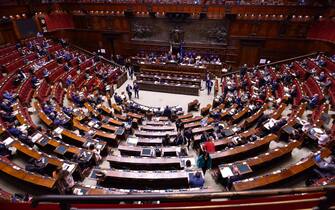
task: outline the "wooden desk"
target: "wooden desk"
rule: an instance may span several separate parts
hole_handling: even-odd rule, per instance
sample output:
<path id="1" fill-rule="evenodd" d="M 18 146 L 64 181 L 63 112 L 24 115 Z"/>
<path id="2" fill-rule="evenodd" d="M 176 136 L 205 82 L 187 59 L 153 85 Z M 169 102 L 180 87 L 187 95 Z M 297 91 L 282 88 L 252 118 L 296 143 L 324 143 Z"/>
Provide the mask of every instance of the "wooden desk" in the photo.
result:
<path id="1" fill-rule="evenodd" d="M 199 121 L 200 121 L 204 118 L 201 116 L 196 116 L 196 117 L 184 119 L 181 120 L 181 123 L 186 124 L 187 123 L 191 123 Z"/>
<path id="2" fill-rule="evenodd" d="M 212 154 L 210 154 L 214 166 L 216 166 L 220 164 L 225 161 L 234 161 L 237 159 L 244 158 L 251 154 L 266 148 L 268 148 L 269 145 L 271 141 L 277 140 L 278 138 L 276 135 L 272 134 L 268 135 L 263 138 L 254 142 L 250 142 L 246 144 L 232 148 L 229 149 L 225 151 L 219 151 Z"/>
<path id="3" fill-rule="evenodd" d="M 272 173 L 261 176 L 253 177 L 252 179 L 248 179 L 237 181 L 233 183 L 233 187 L 234 189 L 239 191 L 244 190 L 249 190 L 266 187 L 275 185 L 282 182 L 300 174 L 314 167 L 315 165 L 314 156 L 312 155 L 308 157 L 287 168 L 280 170 L 276 171 Z M 332 152 L 327 149 L 325 149 L 321 151 L 321 157 L 328 157 L 331 153 Z"/>
<path id="4" fill-rule="evenodd" d="M 88 102 L 85 102 L 84 105 L 91 114 L 92 112 L 92 115 L 96 117 L 100 115 L 100 113 L 93 108 Z"/>
<path id="5" fill-rule="evenodd" d="M 61 134 L 63 138 L 63 140 L 68 140 L 69 143 L 75 145 L 75 146 L 79 146 L 82 147 L 82 146 L 87 140 L 79 135 L 76 134 L 71 131 L 64 128 L 62 128 Z"/>
<path id="6" fill-rule="evenodd" d="M 74 189 L 74 194 L 81 195 L 118 195 L 139 194 L 169 194 L 173 195 L 183 193 L 181 194 L 196 193 L 214 193 L 219 191 L 209 188 L 190 188 L 180 189 L 172 190 L 174 189 L 153 190 L 142 190 L 126 189 L 108 188 L 104 188 L 93 186 L 88 187 L 84 186 L 76 186 Z"/>
<path id="7" fill-rule="evenodd" d="M 257 122 L 257 121 L 263 114 L 267 107 L 267 105 L 263 105 L 258 111 L 251 116 L 246 119 L 243 125 L 244 128 L 248 128 L 252 126 L 253 124 Z"/>
<path id="8" fill-rule="evenodd" d="M 110 116 L 114 116 L 113 115 L 112 109 L 108 107 L 103 104 L 99 104 L 98 106 L 97 104 L 97 108 L 104 112 L 106 114 Z"/>
<path id="9" fill-rule="evenodd" d="M 159 117 L 155 117 L 154 116 L 153 121 L 169 121 L 169 118 L 165 116 L 161 116 Z"/>
<path id="10" fill-rule="evenodd" d="M 137 146 L 161 146 L 162 144 L 162 138 L 139 138 L 137 144 Z"/>
<path id="11" fill-rule="evenodd" d="M 193 129 L 194 128 L 201 127 L 201 123 L 199 122 L 194 122 L 192 123 L 188 123 L 183 125 L 184 129 L 186 130 L 190 128 Z"/>
<path id="12" fill-rule="evenodd" d="M 182 83 L 191 85 L 195 85 L 199 87 L 200 87 L 201 81 L 200 79 L 194 78 L 188 78 L 181 76 L 183 75 L 175 76 L 159 75 L 157 74 L 153 75 L 149 74 L 145 74 L 141 73 L 142 74 L 137 74 L 136 77 L 137 80 L 152 81 L 156 81 L 165 83 Z"/>
<path id="13" fill-rule="evenodd" d="M 200 74 L 202 78 L 205 78 L 205 75 L 207 71 L 209 71 L 215 75 L 219 77 L 221 77 L 222 63 L 221 65 L 217 64 L 206 64 L 200 67 L 197 67 L 193 65 L 181 65 L 174 63 L 166 63 L 162 64 L 158 63 L 145 63 L 143 64 L 139 64 L 141 68 L 141 72 L 143 68 L 144 69 L 149 69 L 157 71 L 168 71 L 172 73 L 173 72 L 187 74 Z"/>
<path id="14" fill-rule="evenodd" d="M 124 122 L 128 121 L 127 120 L 127 116 L 119 114 L 115 114 L 114 116 L 119 120 L 123 121 Z"/>
<path id="15" fill-rule="evenodd" d="M 40 103 L 37 101 L 35 101 L 34 104 L 34 106 L 36 110 L 38 113 L 39 118 L 49 127 L 53 124 L 53 122 L 44 112 L 41 107 Z"/>
<path id="16" fill-rule="evenodd" d="M 171 71 L 168 68 L 165 70 L 158 68 L 150 68 L 153 66 L 150 64 L 143 64 L 150 66 L 147 68 L 141 68 L 140 71 L 141 73 L 150 74 L 159 74 L 166 75 L 177 76 L 181 76 L 191 78 L 195 78 L 200 79 L 202 78 L 200 74 L 199 73 L 191 72 L 177 71 L 179 72 Z M 163 66 L 163 65 L 158 64 L 158 65 Z M 155 65 L 154 63 L 153 65 Z"/>
<path id="17" fill-rule="evenodd" d="M 301 145 L 301 142 L 295 140 L 284 146 L 273 149 L 266 153 L 261 154 L 257 156 L 243 160 L 232 163 L 226 165 L 230 166 L 243 163 L 247 165 L 254 171 L 261 168 L 261 167 L 265 167 L 270 166 L 271 163 L 278 160 L 283 158 L 286 156 L 291 155 L 292 150 L 297 147 Z M 252 171 L 248 171 L 250 172 L 243 174 L 243 175 L 252 173 Z M 222 168 L 223 165 L 218 166 Z"/>
<path id="18" fill-rule="evenodd" d="M 209 114 L 209 111 L 211 108 L 212 107 L 211 104 L 206 104 L 208 105 L 200 109 L 200 114 L 203 116 L 205 116 Z"/>
<path id="19" fill-rule="evenodd" d="M 193 135 L 202 134 L 200 133 L 206 132 L 210 132 L 214 130 L 214 127 L 212 126 L 207 126 L 203 127 L 197 128 L 192 129 L 192 130 Z"/>
<path id="20" fill-rule="evenodd" d="M 119 127 L 113 126 L 108 124 L 102 123 L 101 125 L 101 129 L 108 132 L 112 132 L 115 133 Z"/>
<path id="21" fill-rule="evenodd" d="M 104 118 L 104 120 L 102 121 L 107 122 L 110 124 L 118 126 L 123 126 L 124 124 L 124 123 L 118 120 L 111 118 L 106 118 L 108 117 Z"/>
<path id="22" fill-rule="evenodd" d="M 139 137 L 157 138 L 162 138 L 166 136 L 168 134 L 171 136 L 169 137 L 173 137 L 177 135 L 177 132 L 173 131 L 159 132 L 155 132 L 139 131 L 135 131 L 135 135 Z"/>
<path id="23" fill-rule="evenodd" d="M 112 170 L 100 170 L 98 169 L 93 171 L 93 173 L 99 171 L 105 173 L 105 180 L 100 184 L 104 187 L 110 187 L 123 188 L 127 182 L 127 188 L 134 189 L 167 189 L 165 188 L 172 189 L 176 189 L 185 188 L 189 187 L 188 182 L 189 173 L 193 172 L 181 171 L 164 171 L 160 172 L 154 171 L 134 171 Z"/>
<path id="24" fill-rule="evenodd" d="M 189 113 L 189 114 L 177 116 L 177 119 L 181 119 L 179 120 L 191 118 L 193 117 L 193 114 Z"/>
<path id="25" fill-rule="evenodd" d="M 176 127 L 174 126 L 156 126 L 147 125 L 143 126 L 140 126 L 140 130 L 155 131 L 175 131 Z"/>
<path id="26" fill-rule="evenodd" d="M 165 122 L 161 121 L 146 121 L 146 125 L 155 126 L 164 126 L 167 124 Z"/>
<path id="27" fill-rule="evenodd" d="M 191 85 L 176 83 L 166 83 L 154 82 L 150 81 L 136 80 L 136 83 L 139 85 L 140 89 L 140 90 L 144 90 L 162 92 L 171 93 L 189 95 L 193 95 L 198 96 L 199 94 L 199 87 L 195 85 Z"/>
<path id="28" fill-rule="evenodd" d="M 138 170 L 177 170 L 182 169 L 181 164 L 181 160 L 180 158 L 172 157 L 164 158 L 158 157 L 154 158 L 140 157 L 134 157 L 130 156 L 126 157 L 122 156 L 107 156 L 106 160 L 109 161 L 111 168 L 125 169 Z"/>
<path id="29" fill-rule="evenodd" d="M 248 113 L 249 109 L 248 105 L 246 105 L 241 111 L 237 113 L 232 116 L 232 123 L 236 123 L 240 121 L 240 119 L 241 121 L 243 117 Z"/>
<path id="30" fill-rule="evenodd" d="M 167 147 L 162 147 L 161 144 L 157 147 L 158 146 L 135 146 L 124 144 L 119 144 L 118 147 L 119 152 L 120 150 L 121 155 L 134 156 L 141 156 L 141 153 L 144 148 L 149 148 L 154 149 L 158 148 L 162 150 L 162 154 L 164 157 L 164 153 L 169 154 L 165 156 L 178 156 L 180 149 L 180 147 L 173 146 Z M 173 154 L 175 155 L 172 155 Z"/>
<path id="31" fill-rule="evenodd" d="M 43 187 L 48 189 L 52 189 L 54 187 L 57 180 L 52 178 L 40 175 L 35 173 L 29 172 L 25 170 L 14 164 L 6 158 L 0 157 L 0 170 L 10 176 L 25 182 L 27 182 L 36 186 Z"/>
<path id="32" fill-rule="evenodd" d="M 127 116 L 133 118 L 133 119 L 137 119 L 139 124 L 141 124 L 142 121 L 145 116 L 141 114 L 134 113 L 130 112 L 129 113 L 128 111 Z"/>
<path id="33" fill-rule="evenodd" d="M 228 145 L 229 144 L 234 142 L 232 141 L 234 137 L 240 137 L 242 139 L 246 139 L 253 135 L 257 133 L 257 130 L 254 128 L 253 128 L 246 131 L 239 133 L 236 134 L 232 136 L 224 138 L 225 139 L 214 141 L 216 151 L 219 151 L 225 149 Z"/>
<path id="34" fill-rule="evenodd" d="M 281 103 L 277 110 L 272 114 L 271 118 L 278 120 L 281 116 L 284 110 L 286 109 L 287 105 L 285 103 Z"/>
<path id="35" fill-rule="evenodd" d="M 94 132 L 93 137 L 101 138 L 101 139 L 106 141 L 107 143 L 111 145 L 115 145 L 117 144 L 116 139 L 116 135 L 113 133 L 107 133 L 103 131 L 97 130 L 85 125 L 80 123 L 79 121 L 75 120 L 73 120 L 73 126 L 76 128 L 85 132 L 89 132 L 90 131 Z"/>

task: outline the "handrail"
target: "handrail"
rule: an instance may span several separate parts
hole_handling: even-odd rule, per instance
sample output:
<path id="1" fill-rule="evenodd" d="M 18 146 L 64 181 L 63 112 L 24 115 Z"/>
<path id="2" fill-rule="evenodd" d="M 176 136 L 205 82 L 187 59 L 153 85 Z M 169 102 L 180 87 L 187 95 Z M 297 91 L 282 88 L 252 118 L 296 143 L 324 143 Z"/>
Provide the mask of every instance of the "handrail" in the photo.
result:
<path id="1" fill-rule="evenodd" d="M 72 43 L 69 43 L 70 46 L 84 52 L 93 56 L 95 54 L 91 52 Z M 111 60 L 109 60 L 101 56 L 99 56 L 103 61 L 104 59 L 104 61 L 116 66 L 121 67 L 123 66 L 119 64 L 118 64 Z"/>
<path id="2" fill-rule="evenodd" d="M 47 202 L 56 203 L 69 203 L 73 204 L 84 203 L 108 203 L 126 201 L 156 201 L 167 202 L 204 201 L 214 199 L 227 198 L 231 198 L 235 199 L 240 198 L 247 198 L 265 196 L 271 196 L 292 194 L 311 193 L 324 192 L 331 191 L 335 191 L 335 186 L 329 186 L 313 187 L 288 188 L 276 189 L 268 189 L 258 190 L 226 192 L 207 193 L 203 193 L 199 192 L 198 193 L 162 194 L 139 194 L 117 195 L 80 195 L 82 196 L 74 195 L 45 195 L 33 197 L 32 202 L 32 206 L 35 207 L 41 203 Z"/>
<path id="3" fill-rule="evenodd" d="M 76 48 L 76 49 L 81 51 L 92 56 L 96 55 L 95 54 L 81 47 L 79 47 L 79 46 L 72 43 L 68 43 L 71 47 Z M 99 58 L 106 62 L 107 62 L 118 67 L 122 67 L 122 65 L 118 64 L 111 60 L 109 60 L 101 56 L 99 56 Z M 48 34 L 48 37 L 54 40 L 58 40 L 58 38 L 52 35 Z"/>
<path id="4" fill-rule="evenodd" d="M 312 53 L 311 53 L 295 57 L 291 58 L 278 61 L 266 64 L 260 65 L 259 66 L 255 65 L 256 66 L 259 68 L 263 68 L 269 66 L 275 65 L 288 62 L 291 61 L 300 59 L 312 56 L 314 56 L 320 53 L 321 52 L 314 52 Z M 224 74 L 221 76 L 228 76 L 232 74 L 238 73 L 240 71 L 238 70 L 234 70 L 236 71 L 232 71 Z M 253 68 L 254 67 L 249 67 L 248 70 L 252 70 Z"/>

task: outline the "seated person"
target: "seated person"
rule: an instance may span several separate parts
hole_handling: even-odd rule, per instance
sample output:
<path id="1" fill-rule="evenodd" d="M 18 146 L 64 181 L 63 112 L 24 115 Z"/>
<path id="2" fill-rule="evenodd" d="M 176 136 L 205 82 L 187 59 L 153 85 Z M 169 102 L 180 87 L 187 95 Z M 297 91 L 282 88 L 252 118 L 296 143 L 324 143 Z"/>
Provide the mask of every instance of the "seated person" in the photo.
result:
<path id="1" fill-rule="evenodd" d="M 320 154 L 315 157 L 315 162 L 318 168 L 313 170 L 322 177 L 334 176 L 335 174 L 335 166 L 334 157 L 332 156 L 330 156 L 326 158 L 321 158 Z"/>
<path id="2" fill-rule="evenodd" d="M 308 100 L 309 105 L 308 105 L 310 109 L 312 109 L 316 107 L 318 105 L 319 101 L 319 96 L 318 94 L 314 94 L 309 100 L 307 97 L 307 102 Z"/>
<path id="3" fill-rule="evenodd" d="M 12 123 L 14 122 L 16 118 L 13 114 L 12 112 L 8 112 L 1 110 L 0 109 L 0 113 L 3 120 L 4 118 L 4 121 L 11 123 Z"/>
<path id="4" fill-rule="evenodd" d="M 168 106 L 166 106 L 163 112 L 163 116 L 166 116 L 170 118 L 171 117 L 172 111 L 170 107 Z"/>
<path id="5" fill-rule="evenodd" d="M 39 83 L 40 85 L 38 78 L 34 75 L 32 78 L 31 83 L 32 81 L 32 86 L 34 89 L 38 87 Z"/>
<path id="6" fill-rule="evenodd" d="M 70 69 L 70 65 L 67 63 L 65 63 L 64 68 L 65 71 L 69 71 Z"/>
<path id="7" fill-rule="evenodd" d="M 67 107 L 63 107 L 62 110 L 68 117 L 72 117 L 73 115 L 73 110 L 71 108 Z"/>
<path id="8" fill-rule="evenodd" d="M 11 127 L 6 130 L 12 135 L 17 138 L 23 143 L 31 147 L 35 146 L 34 145 L 34 144 L 31 139 L 32 138 L 27 135 L 27 131 L 25 131 L 23 132 L 14 126 Z"/>
<path id="9" fill-rule="evenodd" d="M 328 76 L 324 81 L 320 82 L 320 84 L 323 88 L 327 88 L 331 86 L 332 82 L 330 78 Z"/>
<path id="10" fill-rule="evenodd" d="M 102 158 L 100 154 L 100 151 L 96 149 L 94 144 L 90 144 L 89 149 L 94 155 L 96 162 L 100 162 Z"/>
<path id="11" fill-rule="evenodd" d="M 45 68 L 44 67 L 43 73 L 43 77 L 47 80 L 50 74 L 49 71 Z"/>
<path id="12" fill-rule="evenodd" d="M 212 136 L 211 135 L 203 145 L 203 147 L 202 147 L 205 152 L 210 153 L 214 153 L 215 151 L 215 147 L 214 140 Z"/>
<path id="13" fill-rule="evenodd" d="M 319 76 L 317 78 L 318 81 L 321 82 L 325 81 L 326 77 L 325 73 L 323 72 L 321 72 Z"/>
<path id="14" fill-rule="evenodd" d="M 14 84 L 17 85 L 24 81 L 27 77 L 23 71 L 24 70 L 19 70 L 18 75 L 17 73 L 16 77 L 14 81 Z"/>
<path id="15" fill-rule="evenodd" d="M 169 134 L 166 134 L 162 141 L 163 146 L 166 146 L 170 145 L 171 142 L 169 141 L 171 141 L 170 136 Z"/>
<path id="16" fill-rule="evenodd" d="M 71 86 L 72 85 L 74 81 L 71 76 L 70 74 L 67 78 L 65 83 L 67 87 Z"/>
<path id="17" fill-rule="evenodd" d="M 6 90 L 3 94 L 3 98 L 8 100 L 10 103 L 14 103 L 16 101 L 16 97 L 14 96 L 15 95 Z"/>
<path id="18" fill-rule="evenodd" d="M 287 122 L 286 118 L 282 118 L 281 120 L 277 121 L 271 129 L 270 128 L 271 133 L 275 133 L 276 132 L 287 123 Z"/>
<path id="19" fill-rule="evenodd" d="M 116 103 L 117 105 L 118 103 L 118 105 L 122 103 L 122 99 L 116 92 L 114 95 L 114 99 Z"/>
<path id="20" fill-rule="evenodd" d="M 249 142 L 253 142 L 259 139 L 259 137 L 255 134 L 254 134 L 250 136 L 248 140 Z"/>
<path id="21" fill-rule="evenodd" d="M 325 133 L 319 134 L 321 133 L 315 133 L 315 135 L 318 140 L 318 144 L 321 146 L 325 146 L 330 142 L 330 138 L 329 135 L 328 135 Z"/>
<path id="22" fill-rule="evenodd" d="M 30 161 L 31 162 L 33 163 L 26 165 L 25 170 L 32 172 L 35 172 L 40 174 L 43 175 L 46 173 L 46 172 L 45 168 L 46 169 L 48 162 L 47 164 L 47 159 L 43 157 L 42 158 Z"/>
<path id="23" fill-rule="evenodd" d="M 57 189 L 58 190 L 60 194 L 70 194 L 72 191 L 72 189 L 75 184 L 74 180 L 72 176 L 68 171 L 64 171 L 60 168 L 57 168 L 56 171 L 53 172 L 52 177 L 59 181 L 57 181 Z"/>
<path id="24" fill-rule="evenodd" d="M 13 150 L 10 149 L 6 147 L 6 145 L 4 143 L 0 142 L 0 156 L 9 158 L 10 157 L 14 154 Z"/>
<path id="25" fill-rule="evenodd" d="M 189 186 L 192 188 L 202 188 L 204 184 L 204 181 L 205 183 L 203 176 L 202 178 L 201 172 L 198 171 L 193 175 L 194 174 L 190 175 L 189 184 Z"/>

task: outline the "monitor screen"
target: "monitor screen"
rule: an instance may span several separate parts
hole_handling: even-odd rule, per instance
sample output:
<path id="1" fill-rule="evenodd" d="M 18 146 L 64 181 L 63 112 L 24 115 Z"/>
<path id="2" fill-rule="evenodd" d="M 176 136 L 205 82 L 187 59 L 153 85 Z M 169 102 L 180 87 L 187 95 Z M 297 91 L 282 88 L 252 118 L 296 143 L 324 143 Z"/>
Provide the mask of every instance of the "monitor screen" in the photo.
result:
<path id="1" fill-rule="evenodd" d="M 251 170 L 249 166 L 246 164 L 236 164 L 236 166 L 238 169 L 240 174 L 246 173 L 250 171 Z"/>
<path id="2" fill-rule="evenodd" d="M 62 146 L 58 146 L 55 150 L 54 152 L 61 154 L 64 154 L 66 152 L 67 148 L 61 145 Z"/>
<path id="3" fill-rule="evenodd" d="M 144 148 L 142 151 L 141 155 L 144 156 L 151 156 L 152 150 L 148 148 Z"/>

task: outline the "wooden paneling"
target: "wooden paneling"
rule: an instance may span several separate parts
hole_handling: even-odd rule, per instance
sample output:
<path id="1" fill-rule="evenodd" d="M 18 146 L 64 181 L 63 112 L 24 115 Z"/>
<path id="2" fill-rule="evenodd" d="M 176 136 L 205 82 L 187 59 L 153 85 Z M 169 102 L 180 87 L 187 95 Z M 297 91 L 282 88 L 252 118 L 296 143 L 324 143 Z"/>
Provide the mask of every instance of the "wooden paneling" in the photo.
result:
<path id="1" fill-rule="evenodd" d="M 308 30 L 313 21 L 307 22 L 297 22 L 286 20 L 246 20 L 231 18 L 228 25 L 228 44 L 223 46 L 213 44 L 203 43 L 194 44 L 190 43 L 185 43 L 185 51 L 190 50 L 201 54 L 212 53 L 220 55 L 223 60 L 236 67 L 240 64 L 246 63 L 251 64 L 257 64 L 260 58 L 264 58 L 275 61 L 316 51 L 334 52 L 334 44 L 318 41 L 306 40 Z M 134 55 L 140 51 L 168 51 L 169 47 L 168 40 L 162 41 L 148 41 L 132 40 L 131 25 L 132 18 L 121 16 L 74 16 L 75 30 L 67 30 L 56 34 L 67 37 L 73 42 L 89 50 L 96 50 L 98 46 L 106 48 L 108 53 L 120 54 L 126 56 Z M 155 18 L 153 18 L 152 25 L 155 26 Z"/>

